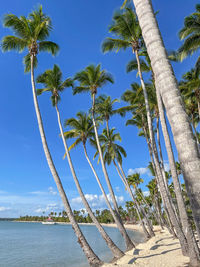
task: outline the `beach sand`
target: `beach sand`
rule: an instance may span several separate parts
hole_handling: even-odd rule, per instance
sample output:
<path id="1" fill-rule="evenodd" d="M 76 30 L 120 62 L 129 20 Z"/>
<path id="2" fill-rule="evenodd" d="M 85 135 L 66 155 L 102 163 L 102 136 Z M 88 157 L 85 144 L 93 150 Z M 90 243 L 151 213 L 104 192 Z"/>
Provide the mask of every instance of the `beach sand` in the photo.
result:
<path id="1" fill-rule="evenodd" d="M 151 238 L 147 242 L 137 245 L 135 249 L 128 251 L 125 256 L 124 256 L 116 262 L 111 264 L 104 264 L 103 267 L 113 267 L 117 266 L 122 267 L 130 267 L 131 265 L 139 267 L 184 267 L 188 266 L 189 258 L 182 255 L 180 245 L 178 239 L 174 239 L 167 229 L 161 231 L 160 227 L 154 227 L 155 233 L 155 237 Z M 125 225 L 127 229 L 134 230 L 143 231 L 139 225 Z M 115 227 L 115 225 L 110 224 L 109 227 Z"/>

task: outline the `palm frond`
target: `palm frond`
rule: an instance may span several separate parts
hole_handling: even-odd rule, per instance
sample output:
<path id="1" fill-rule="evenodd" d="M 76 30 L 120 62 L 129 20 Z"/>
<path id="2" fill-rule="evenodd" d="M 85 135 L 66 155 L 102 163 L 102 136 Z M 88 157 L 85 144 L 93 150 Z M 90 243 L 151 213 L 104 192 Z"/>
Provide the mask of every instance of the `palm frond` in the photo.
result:
<path id="1" fill-rule="evenodd" d="M 41 89 L 37 89 L 36 93 L 38 94 L 36 95 L 40 95 L 44 92 L 50 91 L 50 89 L 48 88 L 45 88 Z"/>
<path id="2" fill-rule="evenodd" d="M 89 91 L 90 91 L 90 87 L 76 86 L 77 87 L 73 88 L 73 95 L 77 95 L 76 94 L 85 92 L 85 93 Z"/>
<path id="3" fill-rule="evenodd" d="M 68 149 L 69 151 L 74 148 L 79 144 L 82 142 L 81 138 L 80 138 L 76 139 L 76 140 Z"/>
<path id="4" fill-rule="evenodd" d="M 7 27 L 12 29 L 17 36 L 23 39 L 29 39 L 29 38 L 31 34 L 30 30 L 28 26 L 28 22 L 26 18 L 23 16 L 22 15 L 19 19 L 16 15 L 12 14 L 7 14 L 4 16 L 3 23 L 4 27 Z"/>
<path id="5" fill-rule="evenodd" d="M 59 46 L 55 43 L 50 41 L 43 41 L 39 42 L 39 51 L 42 52 L 48 52 L 52 54 L 53 56 L 57 54 L 59 50 Z"/>
<path id="6" fill-rule="evenodd" d="M 115 51 L 115 49 L 117 53 L 120 49 L 121 49 L 125 50 L 132 45 L 131 44 L 129 41 L 107 37 L 103 43 L 102 44 L 102 52 L 105 53 L 111 51 Z"/>
<path id="7" fill-rule="evenodd" d="M 21 52 L 26 48 L 27 44 L 26 40 L 23 39 L 18 37 L 12 36 L 5 36 L 2 41 L 2 51 L 5 52 L 12 50 L 17 50 L 15 51 Z"/>
<path id="8" fill-rule="evenodd" d="M 133 60 L 129 61 L 129 62 L 126 67 L 126 72 L 128 73 L 135 70 L 138 70 L 138 65 L 136 60 Z M 144 60 L 140 59 L 140 67 L 142 72 L 149 72 L 150 70 L 149 66 L 148 66 Z"/>

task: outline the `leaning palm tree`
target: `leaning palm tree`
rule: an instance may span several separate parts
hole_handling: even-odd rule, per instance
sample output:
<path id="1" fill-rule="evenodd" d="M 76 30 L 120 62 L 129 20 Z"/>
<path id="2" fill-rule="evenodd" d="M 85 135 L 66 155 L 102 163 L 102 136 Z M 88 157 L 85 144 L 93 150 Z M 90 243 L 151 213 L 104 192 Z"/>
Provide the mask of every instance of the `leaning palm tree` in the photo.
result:
<path id="1" fill-rule="evenodd" d="M 47 143 L 42 120 L 38 103 L 36 93 L 34 74 L 34 69 L 37 65 L 37 57 L 38 53 L 44 51 L 49 52 L 53 55 L 55 55 L 59 48 L 57 44 L 53 42 L 46 40 L 49 35 L 52 29 L 51 18 L 44 14 L 42 10 L 42 6 L 40 6 L 38 10 L 33 11 L 27 18 L 23 16 L 19 17 L 12 14 L 9 14 L 4 17 L 4 26 L 10 28 L 14 31 L 15 35 L 13 36 L 9 35 L 4 37 L 2 41 L 2 48 L 4 52 L 6 51 L 15 50 L 21 52 L 27 49 L 28 51 L 27 55 L 24 57 L 25 71 L 31 71 L 31 76 L 32 90 L 35 109 L 40 133 L 43 147 L 44 151 L 47 161 L 49 167 L 58 189 L 60 195 L 69 218 L 78 240 L 91 266 L 98 266 L 102 264 L 102 262 L 95 253 L 94 253 L 81 231 L 80 228 L 76 222 L 67 197 L 64 190 L 51 156 Z"/>
<path id="2" fill-rule="evenodd" d="M 146 215 L 144 211 L 139 205 L 135 198 L 127 181 L 124 171 L 122 167 L 122 156 L 126 157 L 126 152 L 122 146 L 116 143 L 116 141 L 121 141 L 121 137 L 119 133 L 114 133 L 115 129 L 116 128 L 109 129 L 109 133 L 107 128 L 105 128 L 99 137 L 99 141 L 100 141 L 104 158 L 105 163 L 109 165 L 113 162 L 119 176 L 125 187 L 128 191 L 131 197 L 134 202 L 138 216 L 142 226 L 146 238 L 149 238 L 154 235 L 154 234 L 151 227 L 150 232 L 148 232 L 142 219 L 140 215 L 140 210 L 143 215 L 144 218 L 147 223 L 148 227 L 149 225 L 147 221 Z M 92 144 L 96 147 L 97 147 L 95 140 L 91 140 Z M 94 156 L 94 158 L 99 154 L 98 150 L 97 150 Z"/>
<path id="3" fill-rule="evenodd" d="M 197 252 L 198 250 L 188 218 L 182 195 L 179 181 L 176 169 L 175 161 L 170 138 L 166 121 L 165 117 L 163 104 L 158 91 L 156 96 L 155 79 L 153 71 L 151 65 L 150 59 L 146 50 L 140 51 L 140 56 L 144 57 L 144 60 L 141 61 L 141 68 L 142 72 L 151 72 L 152 82 L 151 86 L 147 86 L 150 88 L 151 96 L 149 101 L 154 110 L 154 112 L 157 122 L 156 121 L 157 129 L 157 141 L 159 150 L 161 166 L 164 172 L 164 166 L 163 162 L 162 151 L 160 143 L 159 124 L 159 120 L 160 120 L 164 137 L 166 149 L 168 154 L 169 162 L 171 170 L 174 187 L 177 200 L 178 208 L 180 216 L 180 220 L 183 228 L 184 233 L 187 239 L 190 246 L 188 246 L 189 252 L 192 258 L 197 258 Z M 193 69 L 191 72 L 186 73 L 183 77 L 183 81 L 180 82 L 180 87 L 183 92 L 185 96 L 186 110 L 190 116 L 192 125 L 193 126 L 196 138 L 197 136 L 194 117 L 197 113 L 197 104 L 199 101 L 199 78 L 196 77 Z M 137 61 L 133 60 L 128 63 L 127 68 L 127 72 L 138 70 Z M 194 95 L 197 97 L 192 101 Z M 167 185 L 166 183 L 166 188 L 168 188 Z M 197 144 L 199 144 L 197 139 Z"/>
<path id="4" fill-rule="evenodd" d="M 152 87 L 150 84 L 146 84 L 145 89 L 148 89 L 148 100 L 147 102 L 142 94 L 141 96 L 141 90 L 139 86 L 132 86 L 132 90 L 128 90 L 123 94 L 122 99 L 131 104 L 126 109 L 132 108 L 131 112 L 134 112 L 134 119 L 127 122 L 127 124 L 137 125 L 137 121 L 134 120 L 140 118 L 140 128 L 142 128 L 148 145 L 149 151 L 154 168 L 155 168 L 156 174 L 161 192 L 162 200 L 166 203 L 165 206 L 170 212 L 170 217 L 172 217 L 173 224 L 175 227 L 179 237 L 183 241 L 182 246 L 187 248 L 186 239 L 177 219 L 177 217 L 172 206 L 172 203 L 169 197 L 169 195 L 166 189 L 166 182 L 164 168 L 162 171 L 158 157 L 157 147 L 156 146 L 153 127 L 152 122 L 152 105 L 150 105 L 152 101 L 152 92 L 151 94 Z M 143 115 L 144 106 L 146 106 L 146 112 L 148 115 L 146 120 L 144 113 Z"/>
<path id="5" fill-rule="evenodd" d="M 39 89 L 38 92 L 40 94 L 44 92 L 51 92 L 51 98 L 53 106 L 55 106 L 57 114 L 58 121 L 59 127 L 67 158 L 72 175 L 78 191 L 86 209 L 92 220 L 99 231 L 101 235 L 111 250 L 114 256 L 114 257 L 118 258 L 122 256 L 123 252 L 117 247 L 108 235 L 97 219 L 93 213 L 85 196 L 80 185 L 78 178 L 77 178 L 69 152 L 66 141 L 64 137 L 64 134 L 61 122 L 59 109 L 58 108 L 58 102 L 60 99 L 60 92 L 61 92 L 66 88 L 72 86 L 73 84 L 72 80 L 69 78 L 64 81 L 62 81 L 62 73 L 60 69 L 57 65 L 54 65 L 53 69 L 45 71 L 44 73 L 38 76 L 37 81 L 39 83 L 43 84 L 44 88 L 43 89 Z"/>
<path id="6" fill-rule="evenodd" d="M 114 109 L 113 106 L 117 99 L 115 99 L 111 101 L 111 97 L 101 96 L 97 99 L 97 102 L 95 106 L 96 112 L 106 123 L 106 133 L 104 129 L 102 136 L 101 134 L 101 141 L 104 141 L 102 149 L 104 156 L 105 159 L 109 166 L 112 160 L 114 164 L 121 179 L 125 186 L 126 187 L 128 187 L 128 190 L 131 195 L 132 199 L 133 197 L 132 192 L 130 192 L 130 189 L 128 184 L 126 178 L 124 171 L 122 167 L 122 158 L 121 154 L 125 156 L 126 156 L 126 153 L 124 149 L 119 145 L 115 143 L 116 140 L 120 140 L 121 138 L 119 134 L 114 134 L 114 128 L 110 130 L 109 127 L 109 123 L 110 117 L 114 115 L 115 114 L 119 113 L 121 114 L 122 109 L 125 110 L 124 108 L 120 109 Z M 147 237 L 153 236 L 154 234 L 153 230 L 144 211 L 139 207 L 137 203 L 136 202 L 136 206 L 138 206 L 138 210 L 142 210 L 142 212 L 148 225 L 150 230 L 148 234 L 148 232 L 142 222 L 142 227 L 143 225 L 144 232 Z M 115 159 L 117 161 L 117 165 L 115 161 Z"/>
<path id="7" fill-rule="evenodd" d="M 108 198 L 103 187 L 96 171 L 88 155 L 86 144 L 88 139 L 94 146 L 94 140 L 92 139 L 94 136 L 94 128 L 93 123 L 91 119 L 91 116 L 86 114 L 87 113 L 78 112 L 77 115 L 77 119 L 73 118 L 69 119 L 65 121 L 65 127 L 70 126 L 71 129 L 65 132 L 64 135 L 66 139 L 76 138 L 74 139 L 76 139 L 74 143 L 69 147 L 69 151 L 70 150 L 75 147 L 79 144 L 82 143 L 84 151 L 85 156 L 87 160 L 101 190 L 105 199 L 107 205 L 117 225 L 118 221 L 118 220 L 114 211 L 113 210 Z"/>
<path id="8" fill-rule="evenodd" d="M 155 82 L 164 104 L 171 127 L 178 153 L 179 160 L 183 171 L 187 191 L 190 201 L 196 227 L 199 228 L 200 224 L 200 198 L 199 194 L 200 190 L 200 186 L 199 182 L 200 176 L 200 157 L 195 139 L 186 113 L 184 109 L 183 103 L 177 86 L 177 82 L 169 62 L 167 59 L 166 52 L 158 26 L 154 13 L 152 5 L 150 0 L 133 0 L 143 36 L 151 62 L 153 71 L 155 76 Z"/>
<path id="9" fill-rule="evenodd" d="M 125 49 L 131 47 L 135 54 L 138 66 L 138 72 L 142 87 L 145 101 L 145 106 L 147 114 L 147 119 L 150 139 L 152 146 L 152 155 L 154 158 L 158 181 L 160 185 L 160 189 L 161 191 L 162 197 L 166 203 L 167 209 L 168 209 L 178 236 L 182 246 L 182 250 L 184 255 L 188 255 L 188 248 L 186 239 L 181 229 L 168 194 L 166 190 L 164 172 L 162 172 L 156 147 L 156 144 L 153 132 L 153 127 L 150 109 L 146 87 L 143 78 L 140 66 L 140 62 L 138 53 L 139 49 L 144 46 L 140 26 L 135 13 L 131 9 L 127 8 L 125 12 L 121 14 L 116 14 L 114 17 L 114 23 L 110 27 L 110 32 L 113 32 L 118 38 L 109 38 L 103 43 L 102 48 L 104 52 L 114 50 Z"/>
<path id="10" fill-rule="evenodd" d="M 132 242 L 125 229 L 121 219 L 120 216 L 116 199 L 110 181 L 104 162 L 100 144 L 99 141 L 97 127 L 95 117 L 95 99 L 97 92 L 98 89 L 102 87 L 108 82 L 112 83 L 114 82 L 112 76 L 104 70 L 101 70 L 101 66 L 100 64 L 96 66 L 94 65 L 90 65 L 87 67 L 82 71 L 77 73 L 74 78 L 76 80 L 80 83 L 79 86 L 75 87 L 73 93 L 74 91 L 74 94 L 85 92 L 90 92 L 92 99 L 92 118 L 94 129 L 95 134 L 95 138 L 97 143 L 102 168 L 108 187 L 112 200 L 118 220 L 118 227 L 125 240 L 126 246 L 128 250 L 134 247 L 134 245 Z"/>

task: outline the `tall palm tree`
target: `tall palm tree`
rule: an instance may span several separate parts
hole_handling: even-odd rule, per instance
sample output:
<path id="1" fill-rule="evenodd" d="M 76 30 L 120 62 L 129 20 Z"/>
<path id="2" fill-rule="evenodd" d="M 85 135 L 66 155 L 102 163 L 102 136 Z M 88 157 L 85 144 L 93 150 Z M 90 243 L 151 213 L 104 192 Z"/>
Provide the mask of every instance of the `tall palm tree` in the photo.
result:
<path id="1" fill-rule="evenodd" d="M 102 192 L 105 199 L 107 205 L 117 225 L 118 221 L 118 220 L 114 211 L 113 210 L 108 198 L 103 187 L 91 161 L 88 155 L 86 145 L 88 139 L 94 146 L 94 142 L 96 145 L 96 142 L 92 139 L 94 136 L 94 129 L 92 121 L 90 116 L 86 116 L 88 114 L 79 112 L 78 114 L 77 112 L 77 119 L 73 118 L 69 119 L 65 121 L 65 126 L 69 126 L 72 128 L 64 133 L 66 139 L 75 138 L 76 138 L 75 142 L 70 146 L 69 150 L 70 150 L 75 147 L 80 143 L 82 143 L 83 144 L 84 152 L 86 158 L 90 166 L 99 186 Z M 103 145 L 102 148 L 101 146 L 103 153 Z"/>
<path id="2" fill-rule="evenodd" d="M 69 152 L 66 141 L 64 137 L 64 134 L 61 122 L 59 109 L 58 108 L 58 102 L 60 98 L 60 92 L 61 92 L 67 87 L 69 87 L 73 85 L 72 80 L 69 78 L 64 81 L 62 81 L 62 73 L 60 69 L 57 65 L 54 65 L 53 69 L 45 71 L 44 73 L 38 76 L 37 81 L 39 83 L 43 84 L 44 88 L 45 89 L 39 89 L 38 92 L 40 95 L 42 92 L 46 92 L 50 91 L 51 93 L 51 97 L 53 106 L 55 106 L 57 114 L 58 121 L 59 127 L 61 134 L 62 139 L 65 149 L 65 151 L 71 172 L 76 185 L 78 191 L 86 209 L 92 220 L 97 228 L 110 249 L 115 257 L 118 258 L 122 256 L 123 254 L 110 238 L 104 229 L 98 221 L 93 213 L 83 192 L 78 179 L 75 172 L 71 158 Z"/>
<path id="3" fill-rule="evenodd" d="M 92 118 L 94 129 L 95 134 L 95 138 L 97 143 L 102 168 L 108 187 L 118 219 L 118 227 L 125 240 L 126 244 L 126 246 L 128 250 L 134 247 L 134 245 L 132 242 L 125 229 L 121 219 L 120 216 L 116 199 L 113 191 L 107 171 L 104 162 L 100 144 L 99 141 L 98 134 L 95 117 L 95 97 L 97 93 L 97 89 L 101 88 L 102 87 L 108 82 L 112 83 L 114 82 L 112 76 L 104 70 L 101 70 L 101 66 L 100 64 L 96 66 L 94 65 L 90 65 L 87 67 L 82 71 L 77 73 L 74 78 L 75 80 L 79 81 L 80 85 L 75 88 L 74 89 L 74 94 L 80 93 L 83 92 L 90 92 L 92 99 Z"/>
<path id="4" fill-rule="evenodd" d="M 180 227 L 175 213 L 172 206 L 169 195 L 166 191 L 167 187 L 165 183 L 165 177 L 164 168 L 161 168 L 158 155 L 155 141 L 153 131 L 152 119 L 151 114 L 146 87 L 143 80 L 142 74 L 142 70 L 139 58 L 139 54 L 138 52 L 139 48 L 137 48 L 135 53 L 136 57 L 136 60 L 138 71 L 144 95 L 146 111 L 147 113 L 147 119 L 149 131 L 150 139 L 152 147 L 153 154 L 155 162 L 155 167 L 157 170 L 157 174 L 158 180 L 160 184 L 160 188 L 162 193 L 162 198 L 165 198 L 166 205 L 171 217 L 182 245 L 182 249 L 184 254 L 186 255 L 187 253 L 187 243 L 183 233 Z M 122 15 L 120 20 L 118 19 L 113 27 L 110 27 L 110 31 L 112 32 L 112 28 L 114 29 L 113 32 L 121 37 L 121 40 L 127 38 L 127 42 L 128 41 L 130 37 L 125 36 L 123 33 L 123 29 L 125 26 L 121 23 L 122 17 L 123 16 L 123 21 L 127 22 L 126 23 L 126 28 L 128 24 L 129 26 L 131 20 L 126 19 L 126 15 Z M 116 46 L 109 46 L 109 40 L 107 40 L 107 44 L 105 41 L 103 45 L 103 50 L 106 51 L 105 49 L 107 46 L 107 50 L 111 50 L 116 49 L 118 43 L 119 45 L 119 41 L 115 41 L 115 45 Z M 136 16 L 135 18 L 135 23 L 133 28 L 137 29 L 139 26 Z M 150 64 L 142 64 L 142 66 L 144 70 L 148 70 L 148 65 Z M 113 39 L 112 42 L 110 40 L 110 44 L 114 43 Z M 120 48 L 118 45 L 118 49 L 122 48 L 122 43 Z M 142 40 L 141 35 L 139 39 L 140 40 Z M 147 63 L 149 63 L 149 60 L 147 60 Z M 123 48 L 126 49 L 125 45 Z M 131 67 L 134 68 L 134 66 Z"/>
<path id="5" fill-rule="evenodd" d="M 140 111 L 144 109 L 144 99 L 141 93 L 140 87 L 136 86 L 136 93 L 135 91 L 127 91 L 123 94 L 122 99 L 123 99 L 129 103 L 130 103 L 130 106 L 136 115 L 134 115 L 134 120 L 129 120 L 126 124 L 138 124 L 138 123 L 135 119 L 140 117 L 141 121 L 139 123 L 140 128 L 142 128 L 148 145 L 150 155 L 156 174 L 159 183 L 159 187 L 161 191 L 161 195 L 164 203 L 165 203 L 165 209 L 170 209 L 170 212 L 173 217 L 172 219 L 173 221 L 173 225 L 179 230 L 175 230 L 179 233 L 179 237 L 183 242 L 183 246 L 187 247 L 186 240 L 177 220 L 177 218 L 171 205 L 172 205 L 171 201 L 170 200 L 169 195 L 166 189 L 165 176 L 164 169 L 162 173 L 161 173 L 161 169 L 159 161 L 158 156 L 157 150 L 154 138 L 154 133 L 152 125 L 152 123 L 146 123 L 144 114 Z M 156 156 L 155 159 L 157 163 L 157 167 L 156 165 L 153 157 L 153 153 Z M 153 116 L 149 113 L 150 120 L 151 122 L 151 118 Z M 145 87 L 148 88 L 152 88 L 149 85 Z M 150 105 L 148 111 L 151 112 Z M 150 99 L 150 94 L 148 94 L 148 98 Z M 157 169 L 160 173 L 159 176 L 157 171 Z M 152 139 L 154 142 L 154 146 L 151 144 L 153 144 Z M 138 94 L 137 91 L 138 91 L 140 92 Z M 172 230 L 174 234 L 175 235 L 174 231 Z M 148 128 L 146 127 L 148 124 Z"/>
<path id="6" fill-rule="evenodd" d="M 166 184 L 165 174 L 164 169 L 160 165 L 160 161 L 159 161 L 157 149 L 155 141 L 153 126 L 152 121 L 152 108 L 149 103 L 152 97 L 150 93 L 152 89 L 150 84 L 146 84 L 145 89 L 148 88 L 148 97 L 145 102 L 145 97 L 141 95 L 141 90 L 139 86 L 132 86 L 132 90 L 128 90 L 123 94 L 122 99 L 130 103 L 130 108 L 137 114 L 136 118 L 141 117 L 140 127 L 142 127 L 148 145 L 149 151 L 153 165 L 156 170 L 156 176 L 158 180 L 160 191 L 161 189 L 161 195 L 166 208 L 170 211 L 170 216 L 177 233 L 178 233 L 179 239 L 182 240 L 183 252 L 186 254 L 187 243 L 184 234 L 181 229 L 174 210 L 172 206 L 172 202 L 170 198 Z M 147 118 L 147 123 L 144 115 L 142 111 L 144 110 L 144 106 L 146 107 L 146 111 L 148 115 Z M 131 121 L 129 119 L 128 124 L 135 124 L 135 120 Z M 127 109 L 128 111 L 128 106 Z"/>
<path id="7" fill-rule="evenodd" d="M 171 127 L 178 153 L 179 160 L 183 171 L 186 186 L 191 205 L 195 223 L 197 229 L 200 225 L 200 196 L 198 192 L 200 192 L 200 186 L 199 182 L 200 176 L 200 157 L 196 142 L 194 138 L 186 112 L 185 112 L 183 103 L 177 86 L 177 82 L 170 64 L 167 59 L 166 52 L 158 26 L 154 13 L 152 5 L 150 0 L 145 0 L 141 2 L 140 0 L 133 0 L 143 36 L 151 62 L 153 71 L 155 76 L 155 82 L 164 104 Z"/>
<path id="8" fill-rule="evenodd" d="M 52 28 L 51 18 L 44 14 L 42 10 L 42 6 L 40 6 L 38 10 L 33 11 L 27 18 L 23 16 L 19 17 L 12 14 L 9 14 L 4 17 L 4 26 L 10 28 L 14 31 L 15 35 L 13 36 L 9 35 L 4 37 L 2 41 L 2 48 L 4 52 L 6 51 L 15 50 L 21 52 L 27 49 L 29 53 L 24 57 L 25 71 L 31 71 L 31 80 L 33 97 L 36 114 L 43 147 L 44 151 L 47 161 L 49 167 L 58 189 L 60 195 L 69 218 L 73 228 L 75 232 L 79 242 L 91 266 L 98 266 L 102 264 L 102 262 L 94 252 L 91 248 L 88 243 L 75 220 L 67 197 L 64 190 L 51 156 L 47 143 L 42 120 L 38 103 L 36 93 L 34 74 L 34 69 L 37 65 L 37 57 L 38 53 L 44 51 L 49 52 L 53 55 L 55 55 L 59 48 L 57 44 L 53 42 L 46 40 L 48 37 Z"/>
<path id="9" fill-rule="evenodd" d="M 103 156 L 104 154 L 104 159 L 105 163 L 109 165 L 113 162 L 118 174 L 124 185 L 127 189 L 131 197 L 135 204 L 136 210 L 140 221 L 146 238 L 149 238 L 154 235 L 152 229 L 151 229 L 150 233 L 148 232 L 140 215 L 140 210 L 141 212 L 145 218 L 146 221 L 147 219 L 144 210 L 142 210 L 133 194 L 129 185 L 126 179 L 126 177 L 122 167 L 122 154 L 125 158 L 126 156 L 126 152 L 123 147 L 116 143 L 116 141 L 121 141 L 121 137 L 120 137 L 119 133 L 114 133 L 115 129 L 116 128 L 109 129 L 109 133 L 106 127 L 99 137 L 99 140 L 101 144 L 102 150 Z M 97 150 L 94 156 L 94 158 L 99 154 L 98 150 Z M 96 142 L 95 141 L 91 142 L 96 146 Z"/>
<path id="10" fill-rule="evenodd" d="M 157 140 L 159 148 L 160 155 L 160 159 L 163 171 L 164 171 L 162 152 L 160 143 L 159 124 L 159 120 L 160 118 L 163 133 L 170 166 L 174 185 L 175 193 L 177 200 L 178 208 L 183 229 L 188 242 L 190 244 L 188 247 L 191 258 L 196 258 L 199 256 L 196 252 L 198 250 L 191 226 L 189 222 L 181 191 L 181 189 L 176 169 L 176 166 L 173 152 L 169 134 L 165 117 L 163 104 L 158 91 L 156 96 L 156 89 L 154 85 L 155 79 L 151 65 L 150 59 L 146 50 L 144 50 L 139 54 L 145 58 L 142 62 L 141 67 L 142 71 L 147 72 L 151 72 L 152 80 L 151 93 L 150 104 L 153 105 L 154 112 L 157 119 Z M 185 92 L 186 98 L 186 109 L 191 116 L 191 122 L 194 128 L 196 134 L 195 128 L 194 115 L 197 108 L 197 102 L 196 104 L 196 108 L 192 106 L 190 100 L 194 94 L 198 103 L 199 80 L 196 76 L 194 70 L 190 72 L 186 73 L 183 77 L 183 81 L 180 82 L 180 86 L 181 90 Z M 137 62 L 132 59 L 127 66 L 127 72 L 133 71 L 138 69 Z M 197 144 L 199 144 L 198 139 L 197 140 Z"/>

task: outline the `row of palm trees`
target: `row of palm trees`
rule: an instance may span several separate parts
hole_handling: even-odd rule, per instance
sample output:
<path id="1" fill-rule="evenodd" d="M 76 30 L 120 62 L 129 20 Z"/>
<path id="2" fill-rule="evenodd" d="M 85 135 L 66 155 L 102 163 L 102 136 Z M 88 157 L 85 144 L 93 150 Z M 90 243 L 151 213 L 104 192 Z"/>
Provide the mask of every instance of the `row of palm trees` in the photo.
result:
<path id="1" fill-rule="evenodd" d="M 111 74 L 102 69 L 101 65 L 90 65 L 78 73 L 72 78 L 63 79 L 61 70 L 57 65 L 41 74 L 35 79 L 34 70 L 38 63 L 37 57 L 40 52 L 45 51 L 55 55 L 60 48 L 56 43 L 47 40 L 52 29 L 51 19 L 43 13 L 42 6 L 25 17 L 18 17 L 12 14 L 5 15 L 4 26 L 12 29 L 15 35 L 4 37 L 2 43 L 2 51 L 16 50 L 20 52 L 28 49 L 28 54 L 24 57 L 25 71 L 30 71 L 34 105 L 43 147 L 48 164 L 63 202 L 67 214 L 79 242 L 91 266 L 99 266 L 103 263 L 91 248 L 76 221 L 48 147 L 38 102 L 37 95 L 50 91 L 52 104 L 56 108 L 57 119 L 66 157 L 76 186 L 86 210 L 115 258 L 120 258 L 124 254 L 112 240 L 98 221 L 83 192 L 74 168 L 70 154 L 70 150 L 82 142 L 85 156 L 105 199 L 108 208 L 125 242 L 127 250 L 135 247 L 123 224 L 114 192 L 106 167 L 113 163 L 124 187 L 129 193 L 144 231 L 145 236 L 150 239 L 154 234 L 151 219 L 154 218 L 162 227 L 166 225 L 171 233 L 179 238 L 183 254 L 190 257 L 191 266 L 200 266 L 199 249 L 187 214 L 172 147 L 167 122 L 168 117 L 176 146 L 197 233 L 200 238 L 200 202 L 199 191 L 200 161 L 198 148 L 199 138 L 197 127 L 200 117 L 198 79 L 198 66 L 184 77 L 180 84 L 186 104 L 186 114 L 181 96 L 162 41 L 150 0 L 139 1 L 133 0 L 136 11 L 135 13 L 130 7 L 114 14 L 112 23 L 108 30 L 113 36 L 106 38 L 102 45 L 102 52 L 130 49 L 135 58 L 127 64 L 127 72 L 137 71 L 141 84 L 135 83 L 131 84 L 131 89 L 123 93 L 122 98 L 128 105 L 114 110 L 114 104 L 118 101 L 104 95 L 97 98 L 98 90 L 108 83 L 113 83 L 114 79 Z M 127 177 L 123 168 L 123 157 L 127 157 L 123 147 L 116 142 L 122 140 L 114 128 L 110 128 L 110 119 L 115 113 L 123 116 L 127 112 L 131 112 L 132 118 L 127 121 L 126 125 L 133 125 L 138 127 L 140 136 L 143 136 L 146 140 L 151 160 L 149 167 L 155 177 L 148 186 L 152 197 L 149 203 L 137 186 L 142 182 L 138 174 Z M 91 97 L 91 109 L 87 112 L 77 112 L 77 117 L 66 120 L 64 126 L 71 128 L 64 132 L 58 104 L 61 98 L 61 92 L 68 87 L 72 87 L 74 95 L 84 92 L 89 92 Z M 87 140 L 96 150 L 94 157 L 98 155 L 112 202 L 109 199 L 87 151 Z M 171 172 L 174 201 L 169 187 L 165 170 L 160 139 L 160 124 L 161 124 Z M 192 31 L 193 27 L 189 21 L 184 27 L 192 27 L 181 36 L 185 39 Z M 144 81 L 143 72 L 151 73 L 151 78 L 148 82 Z M 185 53 L 184 44 L 189 50 L 186 40 L 178 54 Z M 99 126 L 104 123 L 106 127 L 99 136 Z M 69 148 L 66 141 L 71 138 L 76 139 Z M 35 80 L 44 88 L 36 90 Z"/>

